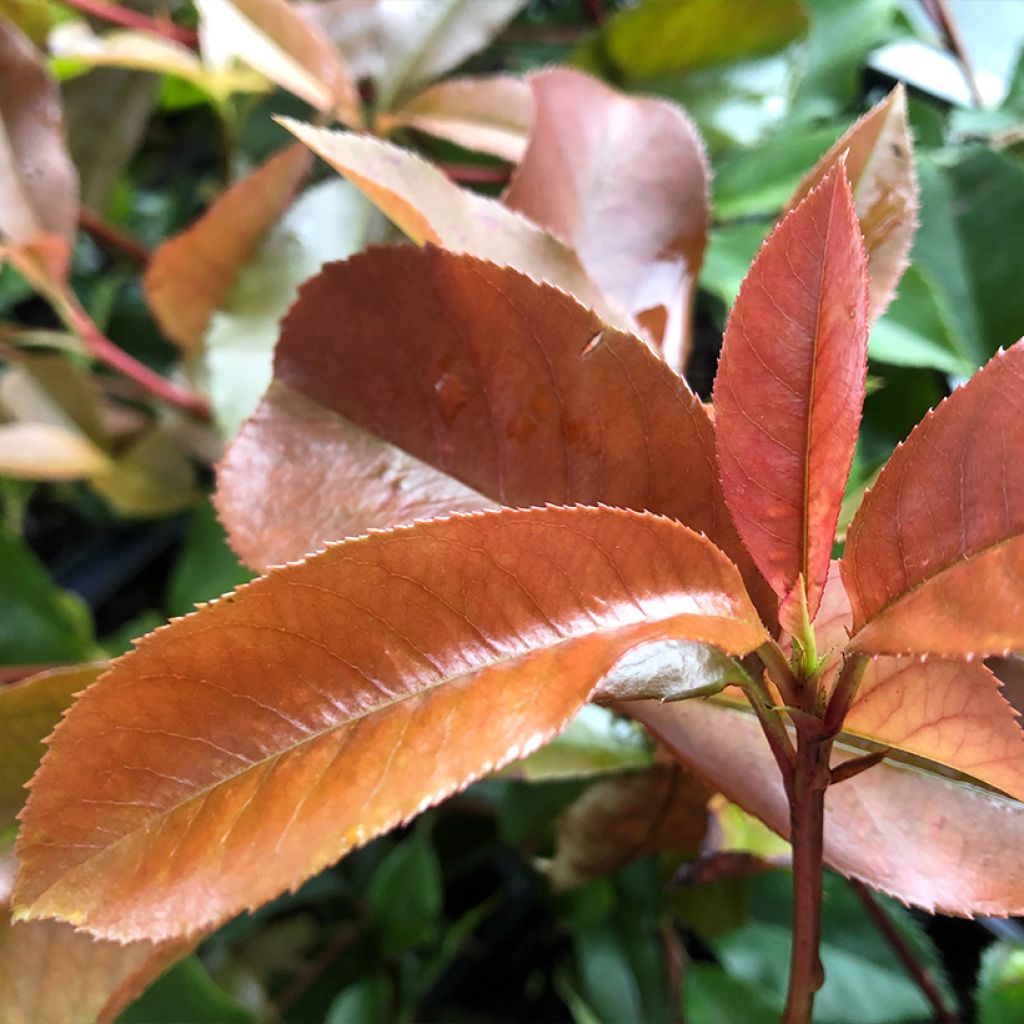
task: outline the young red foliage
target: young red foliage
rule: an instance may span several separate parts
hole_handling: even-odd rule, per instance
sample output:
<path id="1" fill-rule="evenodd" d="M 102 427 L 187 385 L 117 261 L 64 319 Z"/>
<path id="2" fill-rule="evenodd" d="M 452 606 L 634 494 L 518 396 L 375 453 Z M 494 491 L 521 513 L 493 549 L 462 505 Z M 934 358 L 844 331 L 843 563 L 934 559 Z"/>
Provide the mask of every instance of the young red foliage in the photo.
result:
<path id="1" fill-rule="evenodd" d="M 725 500 L 743 540 L 762 573 L 780 598 L 780 620 L 794 633 L 801 629 L 803 585 L 809 619 L 815 616 L 820 600 L 863 405 L 867 350 L 867 277 L 863 244 L 843 165 L 839 163 L 770 236 L 750 269 L 728 321 L 714 392 L 716 445 Z"/>

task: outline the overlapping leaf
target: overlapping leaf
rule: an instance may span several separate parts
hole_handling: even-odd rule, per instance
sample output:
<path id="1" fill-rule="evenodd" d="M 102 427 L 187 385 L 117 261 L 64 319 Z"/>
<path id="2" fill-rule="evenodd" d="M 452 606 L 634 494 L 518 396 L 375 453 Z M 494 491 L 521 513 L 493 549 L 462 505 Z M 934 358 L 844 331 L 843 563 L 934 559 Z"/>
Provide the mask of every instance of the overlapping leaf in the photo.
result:
<path id="1" fill-rule="evenodd" d="M 528 752 L 561 730 L 619 656 L 638 643 L 667 638 L 696 639 L 742 655 L 766 638 L 733 565 L 706 539 L 669 519 L 618 510 L 576 507 L 502 511 L 432 521 L 339 544 L 303 563 L 280 569 L 152 635 L 83 695 L 57 730 L 22 817 L 15 905 L 23 918 L 58 916 L 104 937 L 157 940 L 186 935 L 263 902 L 478 776 Z"/>
<path id="2" fill-rule="evenodd" d="M 5 238 L 17 249 L 44 243 L 48 272 L 59 279 L 66 271 L 78 213 L 78 178 L 66 149 L 59 91 L 34 47 L 12 22 L 0 18 L 0 239 Z"/>
<path id="3" fill-rule="evenodd" d="M 1006 851 L 1017 849 L 1024 840 L 1024 805 L 934 766 L 890 760 L 828 789 L 824 838 L 825 860 L 834 869 L 926 910 L 960 914 L 1016 915 L 1024 912 L 1024 867 Z M 646 702 L 623 704 L 622 709 L 653 730 L 698 775 L 784 836 L 789 832 L 789 807 L 775 763 L 754 715 L 708 702 L 690 701 L 673 704 Z M 864 752 L 839 743 L 833 756 L 833 765 Z"/>
<path id="4" fill-rule="evenodd" d="M 282 87 L 294 93 L 319 110 L 332 115 L 356 128 L 363 124 L 358 90 L 341 55 L 326 37 L 286 0 L 196 0 L 201 17 L 201 35 L 205 61 L 214 67 L 227 67 L 238 58 Z"/>
<path id="5" fill-rule="evenodd" d="M 144 280 L 149 304 L 166 335 L 190 352 L 201 343 L 213 313 L 222 305 L 244 263 L 274 223 L 281 217 L 309 172 L 311 160 L 307 149 L 294 144 L 273 156 L 259 168 L 227 190 L 202 217 L 181 234 L 164 243 L 155 253 Z"/>
<path id="6" fill-rule="evenodd" d="M 530 77 L 535 112 L 529 148 L 504 198 L 507 204 L 571 244 L 600 288 L 636 317 L 656 314 L 665 326 L 651 334 L 669 364 L 680 371 L 688 356 L 691 307 L 707 239 L 708 223 L 708 172 L 703 146 L 696 128 L 679 107 L 662 100 L 626 97 L 589 76 L 565 69 L 554 69 Z"/>
<path id="7" fill-rule="evenodd" d="M 306 284 L 284 323 L 277 353 L 276 385 L 230 449 L 219 471 L 218 506 L 242 559 L 256 568 L 296 558 L 328 541 L 422 515 L 486 504 L 597 503 L 657 511 L 705 532 L 732 553 L 740 549 L 717 490 L 710 422 L 702 405 L 681 380 L 636 339 L 612 329 L 565 294 L 514 271 L 433 248 L 374 249 L 328 268 Z"/>
<path id="8" fill-rule="evenodd" d="M 749 272 L 729 319 L 715 385 L 716 440 L 725 499 L 741 537 L 783 604 L 782 615 L 785 625 L 798 629 L 801 580 L 806 589 L 808 615 L 814 617 L 827 573 L 833 538 L 856 439 L 864 394 L 867 341 L 867 283 L 863 245 L 845 173 L 840 162 L 806 200 L 783 221 L 765 244 Z"/>
<path id="9" fill-rule="evenodd" d="M 1024 381 L 1024 343 L 1018 343 L 992 361 L 923 420 L 891 458 L 850 525 L 842 572 L 853 607 L 854 647 L 867 653 L 928 654 L 951 657 L 998 654 L 1024 648 L 1024 422 L 1020 415 L 1020 398 Z"/>
<path id="10" fill-rule="evenodd" d="M 101 674 L 105 666 L 94 664 L 51 670 L 0 688 L 0 733 L 4 737 L 0 752 L 0 840 L 9 829 L 15 828 L 15 815 L 22 806 L 26 794 L 23 788 L 34 772 L 43 753 L 43 740 L 50 733 L 74 695 L 84 689 Z"/>
<path id="11" fill-rule="evenodd" d="M 429 242 L 509 266 L 568 291 L 615 326 L 630 327 L 630 318 L 614 309 L 584 269 L 577 255 L 568 245 L 496 201 L 459 188 L 440 171 L 412 152 L 369 137 L 321 129 L 285 118 L 280 122 L 341 174 L 358 186 L 400 229 L 419 245 Z"/>
<path id="12" fill-rule="evenodd" d="M 852 126 L 835 144 L 798 186 L 786 209 L 793 209 L 823 180 L 837 160 L 845 153 L 847 170 L 867 253 L 870 282 L 870 316 L 876 320 L 890 304 L 907 263 L 916 225 L 918 190 L 914 168 L 912 142 L 908 125 L 905 89 L 900 85 Z"/>
<path id="13" fill-rule="evenodd" d="M 517 163 L 526 149 L 531 124 L 533 103 L 530 87 L 523 79 L 508 75 L 451 78 L 427 89 L 393 112 L 379 117 L 376 127 L 382 134 L 406 126 L 452 142 L 468 149 L 491 154 Z"/>

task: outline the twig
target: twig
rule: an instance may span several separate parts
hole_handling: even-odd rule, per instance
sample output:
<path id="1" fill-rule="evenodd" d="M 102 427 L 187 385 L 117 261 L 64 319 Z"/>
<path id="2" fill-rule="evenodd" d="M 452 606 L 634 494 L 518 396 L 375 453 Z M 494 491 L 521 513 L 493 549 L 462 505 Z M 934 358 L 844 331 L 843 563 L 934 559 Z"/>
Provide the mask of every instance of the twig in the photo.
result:
<path id="1" fill-rule="evenodd" d="M 605 13 L 602 0 L 582 0 L 582 6 L 589 19 L 594 23 L 599 25 L 605 20 Z"/>
<path id="2" fill-rule="evenodd" d="M 154 18 L 118 4 L 109 3 L 105 0 L 61 0 L 68 6 L 106 22 L 141 31 L 184 45 L 192 49 L 198 49 L 199 45 L 198 34 L 193 30 L 180 26 L 165 18 Z"/>
<path id="3" fill-rule="evenodd" d="M 957 1018 L 953 1011 L 949 1008 L 930 971 L 920 962 L 903 935 L 880 905 L 872 891 L 859 880 L 851 879 L 849 884 L 875 925 L 888 942 L 910 976 L 918 986 L 934 1010 L 936 1021 L 942 1024 L 955 1024 Z"/>
<path id="4" fill-rule="evenodd" d="M 890 752 L 890 747 L 885 749 L 854 758 L 841 763 L 830 771 L 830 785 L 834 785 L 852 778 L 864 771 L 881 763 Z"/>
<path id="5" fill-rule="evenodd" d="M 209 405 L 202 396 L 167 379 L 132 356 L 106 337 L 73 296 L 67 295 L 62 305 L 62 312 L 67 318 L 69 326 L 77 333 L 93 356 L 137 383 L 153 396 L 178 407 L 204 420 L 209 420 L 211 416 Z"/>
<path id="6" fill-rule="evenodd" d="M 802 706 L 802 689 L 801 684 L 792 670 L 781 649 L 774 640 L 769 640 L 758 648 L 757 653 L 763 662 L 771 678 L 779 689 L 785 703 L 795 707 Z"/>
<path id="7" fill-rule="evenodd" d="M 858 654 L 848 654 L 844 659 L 840 673 L 834 687 L 825 712 L 824 721 L 825 731 L 834 736 L 841 727 L 854 698 L 870 659 L 866 656 Z"/>
<path id="8" fill-rule="evenodd" d="M 504 168 L 492 167 L 486 167 L 441 163 L 437 165 L 450 179 L 459 183 L 472 184 L 505 184 L 510 176 L 510 171 Z"/>
<path id="9" fill-rule="evenodd" d="M 937 27 L 947 48 L 953 55 L 959 64 L 973 103 L 977 107 L 983 107 L 983 99 L 973 67 L 955 19 L 945 0 L 922 0 L 922 5 Z"/>
<path id="10" fill-rule="evenodd" d="M 92 236 L 95 240 L 106 248 L 115 251 L 144 266 L 150 261 L 151 253 L 142 243 L 104 220 L 100 215 L 86 207 L 81 207 L 79 213 L 79 225 Z"/>
<path id="11" fill-rule="evenodd" d="M 666 985 L 669 997 L 669 1019 L 672 1024 L 683 1024 L 683 988 L 686 959 L 686 953 L 672 919 L 663 919 L 659 927 L 666 977 Z"/>

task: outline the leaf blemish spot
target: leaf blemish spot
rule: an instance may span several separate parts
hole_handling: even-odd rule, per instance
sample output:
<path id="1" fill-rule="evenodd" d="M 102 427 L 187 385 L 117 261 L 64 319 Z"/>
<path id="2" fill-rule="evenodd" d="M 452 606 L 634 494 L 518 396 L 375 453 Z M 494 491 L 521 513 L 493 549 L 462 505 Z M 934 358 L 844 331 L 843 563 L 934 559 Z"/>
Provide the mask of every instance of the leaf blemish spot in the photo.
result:
<path id="1" fill-rule="evenodd" d="M 593 353 L 601 343 L 603 341 L 605 332 L 601 329 L 588 340 L 581 353 L 581 357 L 586 357 Z"/>

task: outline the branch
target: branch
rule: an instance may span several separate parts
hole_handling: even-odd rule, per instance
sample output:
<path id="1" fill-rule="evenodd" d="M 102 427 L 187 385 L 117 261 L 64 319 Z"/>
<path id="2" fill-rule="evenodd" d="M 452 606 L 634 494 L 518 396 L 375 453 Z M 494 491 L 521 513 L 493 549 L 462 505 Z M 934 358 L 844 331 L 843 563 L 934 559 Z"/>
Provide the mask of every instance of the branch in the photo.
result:
<path id="1" fill-rule="evenodd" d="M 770 640 L 757 649 L 757 654 L 761 659 L 770 677 L 779 689 L 783 699 L 784 703 L 796 707 L 802 707 L 802 689 L 801 684 L 792 670 L 782 650 L 774 640 Z"/>
<path id="2" fill-rule="evenodd" d="M 143 266 L 149 263 L 151 256 L 150 250 L 137 240 L 104 220 L 100 215 L 85 207 L 79 209 L 78 224 L 104 247 L 118 253 Z"/>
<path id="3" fill-rule="evenodd" d="M 850 879 L 849 884 L 875 925 L 888 942 L 910 976 L 915 982 L 934 1010 L 936 1021 L 942 1024 L 955 1024 L 958 1018 L 949 1008 L 930 971 L 919 960 L 905 938 L 879 903 L 871 890 L 859 880 Z"/>
<path id="4" fill-rule="evenodd" d="M 97 359 L 134 381 L 151 395 L 205 420 L 209 420 L 211 416 L 209 405 L 202 396 L 167 379 L 126 352 L 104 335 L 73 295 L 67 294 L 61 304 L 61 310 L 68 322 L 68 326 L 78 334 L 91 354 Z"/>
<path id="5" fill-rule="evenodd" d="M 105 0 L 61 0 L 65 5 L 77 9 L 83 13 L 112 24 L 145 32 L 186 46 L 194 50 L 199 48 L 198 34 L 193 30 L 178 25 L 166 18 L 154 18 L 118 4 L 110 3 Z"/>
<path id="6" fill-rule="evenodd" d="M 845 656 L 839 676 L 834 687 L 825 712 L 824 725 L 826 732 L 830 735 L 835 735 L 841 728 L 870 660 L 866 655 L 853 654 Z"/>

